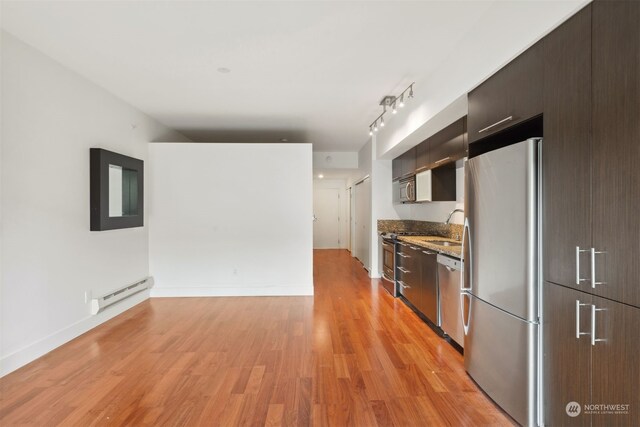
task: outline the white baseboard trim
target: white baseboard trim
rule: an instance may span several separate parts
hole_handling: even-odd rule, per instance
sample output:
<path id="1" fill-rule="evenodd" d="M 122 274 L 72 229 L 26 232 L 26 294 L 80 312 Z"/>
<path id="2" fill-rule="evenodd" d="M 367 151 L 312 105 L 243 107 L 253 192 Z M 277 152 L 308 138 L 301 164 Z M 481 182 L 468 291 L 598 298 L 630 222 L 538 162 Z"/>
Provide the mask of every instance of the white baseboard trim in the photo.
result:
<path id="1" fill-rule="evenodd" d="M 245 287 L 231 286 L 199 287 L 159 287 L 157 285 L 151 289 L 151 297 L 223 297 L 246 296 L 314 296 L 313 284 L 309 285 L 291 286 L 265 286 Z"/>
<path id="2" fill-rule="evenodd" d="M 0 358 L 0 377 L 4 376 L 22 367 L 79 336 L 126 311 L 149 298 L 149 291 L 143 291 L 109 307 L 102 312 L 96 315 L 90 315 L 37 341 L 9 354 Z"/>

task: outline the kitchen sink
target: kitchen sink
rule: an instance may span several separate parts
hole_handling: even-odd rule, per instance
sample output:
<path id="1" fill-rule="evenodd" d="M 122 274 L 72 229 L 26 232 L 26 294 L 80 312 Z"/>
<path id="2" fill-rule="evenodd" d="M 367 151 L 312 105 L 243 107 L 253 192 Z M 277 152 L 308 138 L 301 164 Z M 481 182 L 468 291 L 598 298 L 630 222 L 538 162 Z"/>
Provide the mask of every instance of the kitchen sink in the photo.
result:
<path id="1" fill-rule="evenodd" d="M 459 242 L 444 241 L 432 240 L 426 241 L 425 239 L 425 242 L 434 244 L 442 246 L 461 246 L 461 243 Z"/>

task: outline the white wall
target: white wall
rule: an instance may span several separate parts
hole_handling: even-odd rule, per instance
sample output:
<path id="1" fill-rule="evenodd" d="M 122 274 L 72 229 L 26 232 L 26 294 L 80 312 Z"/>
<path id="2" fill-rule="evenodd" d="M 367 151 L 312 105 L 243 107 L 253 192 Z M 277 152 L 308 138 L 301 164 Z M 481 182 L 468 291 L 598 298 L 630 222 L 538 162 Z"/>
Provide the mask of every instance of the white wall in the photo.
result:
<path id="1" fill-rule="evenodd" d="M 370 271 L 370 258 L 371 249 L 370 226 L 372 209 L 371 198 L 371 181 L 365 186 L 356 188 L 355 183 L 360 181 L 364 178 L 371 175 L 372 170 L 373 140 L 371 137 L 364 146 L 358 151 L 358 168 L 356 173 L 348 180 L 347 185 L 352 188 L 352 197 L 351 228 L 353 232 L 351 236 L 352 252 L 352 256 L 359 257 L 364 264 L 366 269 Z M 358 227 L 357 221 L 362 223 L 364 220 L 368 223 L 366 228 L 363 228 L 361 223 Z M 368 230 L 366 238 L 361 235 L 363 229 Z M 369 256 L 364 256 L 362 252 L 366 252 Z M 366 215 L 361 211 L 366 209 Z M 359 194 L 362 200 L 357 199 Z M 368 194 L 363 194 L 364 190 Z"/>
<path id="2" fill-rule="evenodd" d="M 314 171 L 321 171 L 325 169 L 354 169 L 358 167 L 358 152 L 313 152 L 313 165 Z"/>
<path id="3" fill-rule="evenodd" d="M 397 115 L 385 117 L 386 126 L 377 133 L 378 147 L 378 157 L 391 152 L 389 159 L 401 153 L 391 151 L 398 145 L 408 149 L 415 144 L 403 141 L 435 116 L 467 94 L 471 90 L 584 6 L 589 0 L 575 1 L 547 1 L 543 9 L 535 2 L 518 2 L 496 1 L 489 5 L 486 14 L 506 24 L 498 31 L 487 31 L 486 20 L 480 19 L 466 33 L 451 50 L 451 55 L 436 69 L 428 75 L 416 76 L 415 96 Z M 523 23 L 521 19 L 513 19 L 514 16 L 531 17 L 527 21 L 528 27 L 526 32 L 521 30 Z M 476 50 L 479 41 L 488 49 Z M 425 129 L 425 133 L 434 132 L 439 129 Z M 500 49 L 491 49 L 490 46 L 500 46 Z"/>
<path id="4" fill-rule="evenodd" d="M 310 144 L 163 144 L 150 144 L 149 150 L 150 228 L 150 269 L 156 281 L 152 296 L 313 295 L 312 224 L 312 153 Z"/>
<path id="5" fill-rule="evenodd" d="M 349 220 L 347 217 L 347 211 L 348 213 L 347 205 L 349 202 L 346 190 L 346 179 L 313 179 L 313 190 L 324 188 L 338 189 L 339 197 L 340 195 L 339 204 L 339 215 L 340 219 L 339 224 L 339 232 L 340 248 L 346 249 L 348 246 L 347 238 L 348 234 Z"/>
<path id="6" fill-rule="evenodd" d="M 89 147 L 101 147 L 147 161 L 147 142 L 164 137 L 183 138 L 117 98 L 3 31 L 1 48 L 2 126 L 2 268 L 1 299 L 0 376 L 12 371 L 148 297 L 148 293 L 142 293 L 95 316 L 90 316 L 90 306 L 85 301 L 85 292 L 99 295 L 148 276 L 148 227 L 98 232 L 89 232 Z"/>
<path id="7" fill-rule="evenodd" d="M 372 194 L 371 236 L 370 257 L 371 262 L 370 277 L 375 278 L 380 278 L 382 273 L 382 255 L 380 249 L 380 241 L 377 229 L 377 223 L 378 219 L 396 219 L 400 218 L 394 207 L 393 202 L 392 165 L 392 160 L 376 159 L 375 156 L 377 145 L 377 138 L 374 136 L 372 144 L 372 155 L 371 168 L 372 186 L 371 190 Z"/>

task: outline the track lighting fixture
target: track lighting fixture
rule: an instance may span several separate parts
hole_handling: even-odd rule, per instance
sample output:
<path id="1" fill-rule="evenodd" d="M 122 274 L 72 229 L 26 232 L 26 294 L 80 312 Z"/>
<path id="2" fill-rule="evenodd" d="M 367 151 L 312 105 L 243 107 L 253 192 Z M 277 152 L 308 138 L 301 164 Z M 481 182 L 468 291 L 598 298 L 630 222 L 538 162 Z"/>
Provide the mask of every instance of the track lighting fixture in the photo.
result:
<path id="1" fill-rule="evenodd" d="M 383 112 L 370 124 L 369 129 L 369 135 L 373 135 L 374 132 L 378 132 L 378 125 L 383 128 L 385 125 L 384 116 L 387 112 L 387 106 L 391 107 L 392 114 L 397 114 L 397 107 L 403 108 L 405 104 L 404 99 L 405 95 L 408 91 L 407 98 L 408 99 L 414 98 L 413 87 L 416 82 L 412 82 L 406 89 L 401 92 L 399 96 L 385 96 L 380 102 L 380 104 L 383 108 Z"/>

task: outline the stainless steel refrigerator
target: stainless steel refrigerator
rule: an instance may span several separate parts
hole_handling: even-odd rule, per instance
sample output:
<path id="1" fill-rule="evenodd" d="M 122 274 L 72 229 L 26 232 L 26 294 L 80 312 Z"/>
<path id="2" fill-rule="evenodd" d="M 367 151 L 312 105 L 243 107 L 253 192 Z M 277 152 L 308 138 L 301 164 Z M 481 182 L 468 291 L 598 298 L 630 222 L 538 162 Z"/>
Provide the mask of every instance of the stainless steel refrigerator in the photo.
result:
<path id="1" fill-rule="evenodd" d="M 542 141 L 538 139 L 531 139 L 482 154 L 467 160 L 465 174 L 465 220 L 463 242 L 463 283 L 461 298 L 464 329 L 465 368 L 474 381 L 501 407 L 520 424 L 527 426 L 538 425 L 539 418 L 540 386 L 538 378 L 539 367 L 540 289 L 539 281 L 540 267 L 540 189 L 539 156 Z"/>

